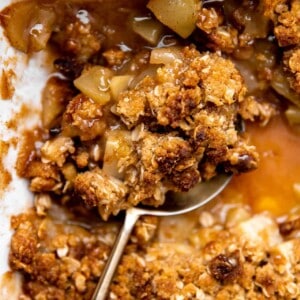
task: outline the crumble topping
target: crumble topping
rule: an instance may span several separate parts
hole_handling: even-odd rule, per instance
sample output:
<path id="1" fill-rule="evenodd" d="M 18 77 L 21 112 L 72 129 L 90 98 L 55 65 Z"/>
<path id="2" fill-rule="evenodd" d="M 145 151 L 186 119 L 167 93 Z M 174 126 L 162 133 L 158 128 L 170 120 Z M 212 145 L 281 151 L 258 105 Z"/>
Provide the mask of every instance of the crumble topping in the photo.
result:
<path id="1" fill-rule="evenodd" d="M 214 214 L 204 210 L 199 212 L 199 221 L 194 224 L 188 237 L 180 243 L 159 241 L 157 236 L 158 222 L 157 217 L 143 217 L 138 221 L 112 283 L 108 299 L 231 299 L 239 297 L 246 299 L 296 299 L 300 294 L 299 286 L 300 258 L 299 226 L 290 226 L 291 222 L 297 223 L 292 214 L 279 224 L 268 214 L 253 215 L 247 206 L 219 204 L 214 210 Z M 38 215 L 35 211 L 12 218 L 12 226 L 16 230 L 13 237 L 10 258 L 12 267 L 25 273 L 28 280 L 24 284 L 24 292 L 32 299 L 51 299 L 55 294 L 56 299 L 90 299 L 115 237 L 117 228 L 116 224 L 103 224 L 93 221 L 77 223 L 72 221 L 74 217 L 52 204 L 47 215 Z"/>
<path id="2" fill-rule="evenodd" d="M 246 116 L 242 102 L 255 103 L 253 99 L 245 97 L 246 89 L 242 77 L 231 61 L 223 58 L 219 54 L 200 53 L 193 47 L 186 47 L 179 51 L 179 58 L 170 63 L 158 68 L 153 76 L 147 76 L 134 87 L 120 93 L 114 106 L 102 105 L 97 101 L 81 93 L 77 95 L 68 102 L 60 118 L 60 123 L 55 121 L 56 127 L 60 129 L 52 136 L 48 136 L 27 167 L 24 176 L 31 179 L 30 188 L 36 192 L 52 191 L 63 195 L 73 190 L 90 207 L 97 206 L 103 219 L 107 219 L 111 214 L 116 215 L 119 211 L 141 203 L 154 206 L 162 205 L 166 200 L 165 195 L 167 191 L 187 191 L 203 180 L 208 180 L 217 174 L 219 169 L 229 172 L 244 172 L 257 168 L 258 156 L 255 150 L 237 131 L 238 115 L 253 119 L 258 115 L 263 115 L 262 110 L 248 109 Z M 69 87 L 63 84 L 58 95 L 64 94 L 69 95 Z M 92 150 L 99 146 L 97 160 L 93 159 Z M 64 171 L 72 166 L 73 170 L 71 177 Z M 111 130 L 113 121 L 120 129 Z M 114 160 L 114 167 L 110 164 Z"/>

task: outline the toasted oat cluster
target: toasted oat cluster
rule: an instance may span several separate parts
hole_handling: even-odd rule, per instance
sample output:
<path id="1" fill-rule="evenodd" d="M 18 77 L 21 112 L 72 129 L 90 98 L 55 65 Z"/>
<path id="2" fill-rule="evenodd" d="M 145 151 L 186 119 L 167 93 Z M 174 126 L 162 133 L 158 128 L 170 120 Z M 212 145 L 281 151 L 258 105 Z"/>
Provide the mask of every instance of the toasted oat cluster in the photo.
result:
<path id="1" fill-rule="evenodd" d="M 284 54 L 284 59 L 283 64 L 284 62 L 284 67 L 288 73 L 289 75 L 288 79 L 289 81 L 290 87 L 294 90 L 299 94 L 300 94 L 300 50 L 299 46 L 297 47 L 296 47 L 291 50 L 286 51 Z"/>
<path id="2" fill-rule="evenodd" d="M 299 106 L 300 101 L 298 95 L 300 92 L 300 74 L 299 76 L 300 68 L 299 60 L 300 30 L 300 6 L 299 1 L 295 0 L 289 1 L 262 1 L 265 9 L 265 15 L 271 19 L 274 26 L 274 33 L 278 41 L 279 46 L 283 48 L 284 52 L 282 61 L 284 73 L 284 76 L 287 76 L 287 80 L 283 88 L 287 90 L 291 89 L 297 93 L 291 92 L 289 96 L 284 93 L 283 94 L 294 103 Z"/>
<path id="3" fill-rule="evenodd" d="M 300 228 L 299 216 L 291 215 L 279 224 L 268 214 L 253 215 L 247 206 L 218 205 L 214 210 L 214 215 L 208 211 L 199 211 L 199 218 L 194 221 L 189 234 L 182 238 L 180 243 L 165 241 L 158 236 L 157 217 L 144 217 L 136 225 L 111 287 L 108 299 L 225 299 L 297 299 L 300 295 L 300 241 L 298 237 Z M 115 237 L 117 224 L 103 224 L 82 218 L 81 222 L 74 222 L 74 216 L 49 202 L 45 197 L 38 197 L 37 206 L 38 210 L 12 218 L 12 225 L 15 231 L 12 241 L 10 260 L 11 265 L 15 270 L 22 271 L 25 276 L 24 292 L 27 296 L 20 299 L 90 299 Z M 49 205 L 45 211 L 45 202 Z"/>
<path id="4" fill-rule="evenodd" d="M 274 1 L 267 0 L 263 0 L 262 4 L 264 8 L 264 15 L 270 18 L 274 23 L 274 32 L 278 41 L 280 46 L 294 46 L 300 44 L 300 34 L 299 30 L 300 22 L 299 14 L 300 10 L 300 6 L 299 1 L 295 0 L 288 1 L 284 0 Z"/>

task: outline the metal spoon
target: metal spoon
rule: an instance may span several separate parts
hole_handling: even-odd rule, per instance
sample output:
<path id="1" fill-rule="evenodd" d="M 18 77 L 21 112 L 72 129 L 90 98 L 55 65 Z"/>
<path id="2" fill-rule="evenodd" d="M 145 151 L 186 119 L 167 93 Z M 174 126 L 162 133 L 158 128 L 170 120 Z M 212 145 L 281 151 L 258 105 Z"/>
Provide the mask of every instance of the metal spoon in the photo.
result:
<path id="1" fill-rule="evenodd" d="M 143 215 L 164 216 L 172 216 L 186 213 L 196 209 L 206 204 L 219 194 L 226 186 L 233 176 L 228 175 L 219 175 L 214 178 L 206 182 L 197 185 L 187 193 L 173 193 L 172 201 L 168 201 L 163 205 L 157 208 L 149 207 L 134 207 L 127 210 L 124 224 L 115 242 L 109 258 L 103 271 L 92 298 L 92 300 L 104 300 L 106 298 L 110 284 L 123 252 L 130 236 L 130 234 L 138 218 Z"/>

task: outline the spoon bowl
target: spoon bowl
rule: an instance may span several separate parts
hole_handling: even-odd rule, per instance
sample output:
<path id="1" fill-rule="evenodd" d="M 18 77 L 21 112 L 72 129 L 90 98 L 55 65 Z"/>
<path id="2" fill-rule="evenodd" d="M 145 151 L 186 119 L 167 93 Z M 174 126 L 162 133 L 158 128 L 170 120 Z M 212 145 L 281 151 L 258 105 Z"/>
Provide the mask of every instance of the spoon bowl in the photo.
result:
<path id="1" fill-rule="evenodd" d="M 127 210 L 123 226 L 116 240 L 113 248 L 103 271 L 92 298 L 92 300 L 104 300 L 106 298 L 110 284 L 123 252 L 124 249 L 127 243 L 133 228 L 139 217 L 143 215 L 161 216 L 172 216 L 186 213 L 201 207 L 209 202 L 213 199 L 225 188 L 232 178 L 232 175 L 227 175 L 221 174 L 208 181 L 196 185 L 196 186 L 187 192 L 183 193 L 173 193 L 171 199 L 164 204 L 156 208 L 155 207 L 143 206 L 133 207 Z"/>

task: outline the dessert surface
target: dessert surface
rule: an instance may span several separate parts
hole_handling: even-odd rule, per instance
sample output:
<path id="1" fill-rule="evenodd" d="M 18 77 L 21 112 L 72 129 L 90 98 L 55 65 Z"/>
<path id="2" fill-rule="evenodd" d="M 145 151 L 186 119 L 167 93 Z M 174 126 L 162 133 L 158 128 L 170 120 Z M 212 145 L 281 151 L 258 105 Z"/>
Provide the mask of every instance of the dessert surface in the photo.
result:
<path id="1" fill-rule="evenodd" d="M 19 152 L 16 167 L 18 175 L 29 180 L 29 188 L 35 195 L 34 208 L 11 218 L 13 233 L 9 260 L 11 269 L 23 274 L 23 292 L 19 299 L 90 299 L 119 228 L 122 212 L 130 207 L 142 204 L 156 207 L 172 199 L 171 192 L 187 192 L 198 183 L 211 179 L 219 173 L 234 173 L 235 179 L 210 207 L 183 216 L 163 219 L 143 217 L 136 226 L 111 286 L 109 299 L 297 299 L 300 295 L 300 250 L 299 237 L 300 167 L 299 149 L 300 99 L 300 5 L 298 1 L 205 1 L 175 1 L 171 8 L 166 1 L 88 1 L 39 1 L 15 2 L 0 12 L 0 20 L 7 38 L 14 47 L 30 56 L 39 51 L 46 52 L 50 73 L 42 94 L 41 125 L 30 131 L 23 131 L 19 142 Z"/>

